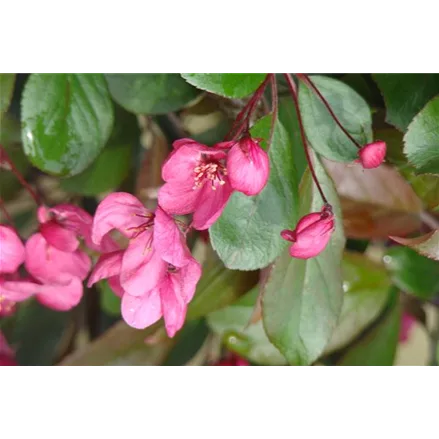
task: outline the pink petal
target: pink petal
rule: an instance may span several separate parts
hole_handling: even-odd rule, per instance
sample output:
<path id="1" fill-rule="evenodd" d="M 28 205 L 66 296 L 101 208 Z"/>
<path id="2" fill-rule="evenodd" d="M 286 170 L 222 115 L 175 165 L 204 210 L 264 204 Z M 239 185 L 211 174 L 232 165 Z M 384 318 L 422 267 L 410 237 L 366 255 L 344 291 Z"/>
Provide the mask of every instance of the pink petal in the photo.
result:
<path id="1" fill-rule="evenodd" d="M 158 252 L 151 248 L 152 243 L 151 232 L 144 232 L 136 238 L 131 241 L 129 246 L 123 255 L 122 264 L 122 269 L 120 279 L 122 287 L 128 294 L 135 296 L 139 296 L 156 287 L 164 276 L 167 268 L 167 263 L 162 260 Z"/>
<path id="2" fill-rule="evenodd" d="M 112 290 L 118 297 L 122 298 L 125 292 L 122 287 L 120 283 L 120 277 L 119 275 L 117 276 L 113 276 L 108 278 L 108 284 Z"/>
<path id="3" fill-rule="evenodd" d="M 310 213 L 301 218 L 298 223 L 295 229 L 296 234 L 301 232 L 306 228 L 315 223 L 321 220 L 321 213 Z"/>
<path id="4" fill-rule="evenodd" d="M 160 297 L 158 289 L 154 289 L 141 296 L 137 297 L 128 294 L 124 294 L 122 298 L 121 309 L 122 316 L 126 323 L 132 327 L 139 329 L 143 329 L 155 323 L 162 317 L 162 313 Z"/>
<path id="5" fill-rule="evenodd" d="M 70 253 L 61 251 L 49 245 L 42 235 L 38 233 L 32 236 L 26 243 L 26 258 L 25 263 L 27 271 L 34 277 L 43 283 L 59 283 L 60 274 L 66 274 L 77 277 L 84 280 L 91 268 L 91 262 L 87 254 L 80 250 Z"/>
<path id="6" fill-rule="evenodd" d="M 99 205 L 93 221 L 92 234 L 92 240 L 96 245 L 100 245 L 103 238 L 107 233 L 114 229 L 118 230 L 127 237 L 131 237 L 138 232 L 134 229 L 145 223 L 148 219 L 144 217 L 150 213 L 147 210 L 137 198 L 127 193 L 119 192 L 108 195 Z"/>
<path id="7" fill-rule="evenodd" d="M 76 250 L 79 246 L 79 242 L 74 232 L 61 226 L 57 223 L 52 220 L 41 224 L 40 228 L 40 232 L 49 244 L 58 249 L 65 252 L 72 252 Z"/>
<path id="8" fill-rule="evenodd" d="M 192 145 L 196 147 L 201 146 L 199 147 L 206 148 L 206 146 L 199 143 L 192 139 L 188 138 L 181 138 L 183 139 L 179 139 L 173 142 L 173 148 L 176 150 L 183 146 L 187 145 L 191 146 Z"/>
<path id="9" fill-rule="evenodd" d="M 223 150 L 226 149 L 226 150 L 231 148 L 238 143 L 236 142 L 238 141 L 225 141 L 217 143 L 214 146 L 214 148 L 223 149 Z"/>
<path id="10" fill-rule="evenodd" d="M 190 261 L 191 257 L 190 251 L 187 247 L 185 238 L 183 234 L 172 217 L 167 214 L 164 210 L 158 207 L 155 212 L 155 217 L 153 237 L 153 246 L 163 260 L 177 267 L 180 267 L 186 264 Z"/>
<path id="11" fill-rule="evenodd" d="M 193 216 L 192 226 L 197 230 L 203 230 L 208 228 L 218 219 L 226 205 L 229 198 L 233 191 L 233 190 L 226 178 L 225 183 L 227 184 L 221 185 L 215 180 L 215 190 L 213 190 L 211 184 L 204 184 L 201 190 L 201 194 L 197 202 L 196 209 Z"/>
<path id="12" fill-rule="evenodd" d="M 119 276 L 121 271 L 122 261 L 124 250 L 119 250 L 114 252 L 102 254 L 99 258 L 89 278 L 87 285 L 90 287 L 97 282 L 103 279 L 108 278 L 115 276 Z"/>
<path id="13" fill-rule="evenodd" d="M 364 168 L 367 169 L 375 168 L 381 165 L 384 160 L 386 153 L 386 142 L 377 140 L 362 147 L 359 151 L 359 159 Z"/>
<path id="14" fill-rule="evenodd" d="M 52 309 L 62 311 L 66 311 L 79 304 L 83 293 L 83 286 L 81 281 L 79 278 L 65 275 L 61 275 L 59 281 L 59 285 L 54 285 L 48 284 L 42 285 L 36 297 L 40 303 Z"/>
<path id="15" fill-rule="evenodd" d="M 25 257 L 25 249 L 23 244 L 16 232 L 8 226 L 0 225 L 0 273 L 14 273 L 24 261 Z"/>
<path id="16" fill-rule="evenodd" d="M 229 151 L 227 162 L 227 169 L 230 182 L 233 188 L 249 196 L 255 195 L 261 192 L 268 180 L 269 172 L 269 160 L 268 155 L 253 139 L 244 138 Z"/>
<path id="17" fill-rule="evenodd" d="M 37 217 L 38 221 L 42 224 L 52 219 L 52 217 L 49 210 L 50 209 L 43 205 L 42 205 L 37 208 Z"/>
<path id="18" fill-rule="evenodd" d="M 41 285 L 28 281 L 6 281 L 0 280 L 0 304 L 5 299 L 14 302 L 21 302 L 27 299 L 37 293 L 40 289 Z"/>
<path id="19" fill-rule="evenodd" d="M 174 273 L 168 273 L 169 278 L 172 283 L 174 293 L 183 299 L 183 301 L 187 304 L 191 301 L 194 295 L 196 290 L 196 286 L 201 276 L 202 270 L 201 265 L 193 258 L 183 267 L 179 269 Z"/>
<path id="20" fill-rule="evenodd" d="M 410 333 L 414 324 L 415 324 L 416 320 L 414 317 L 407 313 L 403 313 L 400 330 L 399 337 L 399 341 L 403 343 L 407 341 L 409 338 Z"/>
<path id="21" fill-rule="evenodd" d="M 295 258 L 306 259 L 314 257 L 321 253 L 326 247 L 331 238 L 334 227 L 334 222 L 332 218 L 328 218 L 312 224 L 296 235 L 297 241 L 290 247 L 290 255 Z"/>
<path id="22" fill-rule="evenodd" d="M 176 294 L 173 283 L 167 276 L 166 280 L 161 283 L 160 288 L 160 294 L 163 316 L 164 316 L 165 326 L 168 336 L 172 338 L 183 325 L 185 320 L 187 310 L 187 306 L 180 294 Z"/>
<path id="23" fill-rule="evenodd" d="M 280 234 L 282 238 L 286 240 L 291 242 L 295 242 L 296 240 L 296 232 L 291 230 L 285 229 L 286 230 L 282 230 Z"/>
<path id="24" fill-rule="evenodd" d="M 171 214 L 184 215 L 193 212 L 198 201 L 201 189 L 194 188 L 194 178 L 192 177 L 182 182 L 172 183 L 165 183 L 160 189 L 158 193 L 158 203 L 165 211 Z"/>

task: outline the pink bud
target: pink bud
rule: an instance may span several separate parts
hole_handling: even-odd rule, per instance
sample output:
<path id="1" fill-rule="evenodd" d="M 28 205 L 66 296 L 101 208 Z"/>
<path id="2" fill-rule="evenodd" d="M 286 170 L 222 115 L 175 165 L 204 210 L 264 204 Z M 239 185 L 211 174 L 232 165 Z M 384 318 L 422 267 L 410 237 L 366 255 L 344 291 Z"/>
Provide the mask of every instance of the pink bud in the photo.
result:
<path id="1" fill-rule="evenodd" d="M 249 136 L 245 136 L 238 142 L 233 145 L 228 153 L 227 166 L 230 183 L 234 189 L 250 196 L 260 193 L 267 183 L 269 174 L 269 160 L 268 155 L 259 145 L 259 139 L 253 139 Z"/>
<path id="2" fill-rule="evenodd" d="M 402 343 L 406 342 L 409 338 L 410 333 L 416 321 L 414 317 L 409 314 L 405 313 L 403 313 L 400 329 L 399 337 L 399 341 Z"/>
<path id="3" fill-rule="evenodd" d="M 316 256 L 324 250 L 330 239 L 334 228 L 334 217 L 330 205 L 325 205 L 320 212 L 311 213 L 301 218 L 294 230 L 283 230 L 281 233 L 282 238 L 294 243 L 290 248 L 290 255 L 295 258 L 308 259 Z"/>
<path id="4" fill-rule="evenodd" d="M 386 142 L 378 140 L 362 147 L 359 151 L 359 159 L 358 161 L 362 164 L 363 168 L 368 169 L 375 168 L 381 165 L 384 160 L 386 153 Z"/>

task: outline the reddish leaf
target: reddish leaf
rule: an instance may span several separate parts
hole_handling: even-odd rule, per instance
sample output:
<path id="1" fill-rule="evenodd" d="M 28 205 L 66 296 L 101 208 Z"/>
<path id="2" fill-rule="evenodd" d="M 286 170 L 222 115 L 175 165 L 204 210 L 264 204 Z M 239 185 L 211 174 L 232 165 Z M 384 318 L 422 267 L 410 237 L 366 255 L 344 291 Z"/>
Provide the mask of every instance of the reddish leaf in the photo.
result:
<path id="1" fill-rule="evenodd" d="M 334 181 L 341 200 L 345 232 L 348 237 L 361 239 L 380 238 L 385 238 L 389 235 L 405 235 L 419 229 L 421 222 L 419 215 L 422 209 L 422 204 L 410 185 L 392 168 L 383 165 L 375 169 L 363 170 L 362 166 L 345 164 L 326 160 L 325 165 Z"/>
<path id="2" fill-rule="evenodd" d="M 398 243 L 409 247 L 413 249 L 422 255 L 432 259 L 439 260 L 439 230 L 436 230 L 421 236 L 414 238 L 404 238 L 393 236 L 389 237 Z"/>

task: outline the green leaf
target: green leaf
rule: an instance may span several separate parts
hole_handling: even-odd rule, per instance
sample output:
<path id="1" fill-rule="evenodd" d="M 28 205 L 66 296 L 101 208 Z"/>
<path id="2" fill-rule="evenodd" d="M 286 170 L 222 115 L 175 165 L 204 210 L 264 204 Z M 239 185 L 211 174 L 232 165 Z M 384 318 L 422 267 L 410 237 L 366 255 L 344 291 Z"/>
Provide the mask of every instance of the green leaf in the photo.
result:
<path id="1" fill-rule="evenodd" d="M 402 290 L 412 294 L 422 299 L 431 299 L 439 290 L 439 263 L 421 255 L 411 248 L 399 246 L 388 249 L 384 258 L 385 263 L 392 276 L 393 283 Z"/>
<path id="2" fill-rule="evenodd" d="M 111 316 L 121 316 L 121 300 L 113 291 L 106 280 L 102 280 L 96 284 L 98 289 L 101 293 L 101 307 L 104 312 Z"/>
<path id="3" fill-rule="evenodd" d="M 103 75 L 99 74 L 32 74 L 26 84 L 22 99 L 22 135 L 25 153 L 33 164 L 43 171 L 53 175 L 68 176 L 79 174 L 95 160 L 105 145 L 111 134 L 113 123 L 113 107 Z"/>
<path id="4" fill-rule="evenodd" d="M 358 158 L 358 149 L 336 124 L 334 120 L 320 99 L 308 86 L 301 82 L 299 88 L 299 102 L 302 114 L 305 131 L 311 145 L 318 153 L 331 160 L 346 162 L 351 162 Z M 347 85 L 337 80 L 322 76 L 311 76 L 313 82 L 330 105 L 333 111 L 343 126 L 358 143 L 362 145 L 372 141 L 372 126 L 371 111 L 368 105 L 360 95 Z"/>
<path id="5" fill-rule="evenodd" d="M 439 261 L 439 230 L 437 229 L 426 234 L 418 237 L 412 238 L 405 238 L 390 236 L 389 237 L 395 241 L 401 244 L 409 247 L 413 249 L 422 255 L 434 260 Z"/>
<path id="6" fill-rule="evenodd" d="M 118 188 L 128 175 L 131 168 L 132 162 L 133 149 L 140 136 L 137 121 L 135 116 L 118 107 L 116 109 L 116 119 L 112 134 L 105 148 L 95 161 L 84 171 L 79 174 L 69 178 L 61 180 L 60 187 L 68 192 L 92 196 Z"/>
<path id="7" fill-rule="evenodd" d="M 306 260 L 292 258 L 286 248 L 274 263 L 265 286 L 262 302 L 264 326 L 270 340 L 284 355 L 290 364 L 297 365 L 310 364 L 320 356 L 329 341 L 341 311 L 343 296 L 341 269 L 341 263 L 344 240 L 342 220 L 338 198 L 332 182 L 318 158 L 314 155 L 314 165 L 317 177 L 329 202 L 332 204 L 336 222 L 335 231 L 327 247 L 319 256 Z M 314 184 L 309 171 L 304 174 L 299 192 L 300 200 L 300 216 L 321 210 L 323 202 Z"/>
<path id="8" fill-rule="evenodd" d="M 224 344 L 231 350 L 255 363 L 266 365 L 281 365 L 285 364 L 285 359 L 279 351 L 271 344 L 266 335 L 261 320 L 254 324 L 248 325 L 258 296 L 258 288 L 254 288 L 237 302 L 226 308 L 215 312 L 208 315 L 207 320 L 210 327 L 214 332 L 221 336 Z"/>
<path id="9" fill-rule="evenodd" d="M 15 74 L 0 73 L 0 116 L 8 110 L 12 97 L 14 88 L 15 80 Z"/>
<path id="10" fill-rule="evenodd" d="M 404 138 L 405 145 L 404 152 L 409 162 L 416 168 L 419 173 L 430 173 L 439 174 L 439 96 L 430 101 L 417 115 L 410 124 Z"/>
<path id="11" fill-rule="evenodd" d="M 67 330 L 73 328 L 72 313 L 55 311 L 47 308 L 41 305 L 34 299 L 20 305 L 10 324 L 4 328 L 5 333 L 8 339 L 15 349 L 18 363 L 23 366 L 30 365 L 52 365 L 57 359 L 60 352 L 68 346 L 72 333 Z"/>
<path id="12" fill-rule="evenodd" d="M 393 365 L 395 357 L 399 336 L 401 317 L 401 307 L 398 301 L 398 295 L 396 290 L 393 288 L 387 309 L 383 317 L 380 322 L 354 344 L 340 360 L 337 364 L 345 366 L 389 366 Z"/>
<path id="13" fill-rule="evenodd" d="M 177 74 L 105 74 L 110 92 L 114 100 L 124 108 L 129 111 L 136 114 L 144 113 L 147 114 L 162 114 L 178 110 L 185 106 L 198 96 L 199 92 L 188 84 Z"/>
<path id="14" fill-rule="evenodd" d="M 255 91 L 264 80 L 267 74 L 263 73 L 254 74 L 246 73 L 182 73 L 181 75 L 187 82 L 200 89 L 226 97 L 237 98 L 245 97 Z"/>
<path id="15" fill-rule="evenodd" d="M 198 319 L 200 320 L 191 321 L 186 323 L 183 328 L 177 335 L 175 339 L 175 344 L 166 359 L 162 365 L 167 366 L 175 366 L 184 365 L 192 359 L 202 346 L 209 332 L 206 323 L 204 319 Z"/>
<path id="16" fill-rule="evenodd" d="M 210 229 L 210 236 L 213 247 L 228 268 L 243 270 L 252 270 L 264 267 L 271 263 L 288 244 L 279 236 L 282 230 L 291 226 L 297 219 L 298 207 L 298 194 L 299 172 L 296 167 L 293 147 L 285 130 L 281 124 L 277 121 L 271 147 L 269 151 L 270 163 L 270 174 L 268 184 L 258 196 L 249 197 L 237 191 L 233 194 L 220 218 Z M 270 130 L 271 118 L 267 116 L 259 121 L 251 130 L 251 136 L 268 139 Z"/>
<path id="17" fill-rule="evenodd" d="M 425 105 L 429 100 L 439 93 L 439 74 L 374 74 L 373 77 L 377 83 L 383 95 L 387 110 L 386 121 L 395 126 L 402 131 L 405 131 L 412 119 Z"/>
<path id="18" fill-rule="evenodd" d="M 216 310 L 224 307 L 235 301 L 245 293 L 249 291 L 258 281 L 258 272 L 247 272 L 231 270 L 227 269 L 221 262 L 215 254 L 211 251 L 208 256 L 206 261 L 203 265 L 203 271 L 202 276 L 197 286 L 195 295 L 188 307 L 187 319 L 196 319 Z"/>
<path id="19" fill-rule="evenodd" d="M 374 321 L 376 320 L 383 310 L 388 300 L 390 284 L 391 285 L 389 276 L 384 267 L 371 261 L 361 254 L 352 252 L 345 252 L 343 258 L 343 263 L 342 267 L 344 296 L 342 309 L 338 323 L 330 342 L 325 352 L 330 352 L 339 349 L 355 338 Z"/>

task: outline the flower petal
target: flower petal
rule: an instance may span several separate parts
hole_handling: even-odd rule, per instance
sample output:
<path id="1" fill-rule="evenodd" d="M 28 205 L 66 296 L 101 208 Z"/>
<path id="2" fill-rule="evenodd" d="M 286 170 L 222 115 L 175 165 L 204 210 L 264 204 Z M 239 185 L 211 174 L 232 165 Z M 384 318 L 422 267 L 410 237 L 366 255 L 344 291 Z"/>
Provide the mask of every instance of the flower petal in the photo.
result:
<path id="1" fill-rule="evenodd" d="M 118 230 L 127 237 L 131 237 L 138 232 L 134 229 L 145 223 L 148 219 L 144 216 L 150 215 L 150 213 L 135 196 L 127 193 L 120 192 L 109 195 L 99 204 L 93 221 L 92 234 L 92 240 L 96 245 L 100 245 L 103 238 L 107 233 L 114 229 Z"/>
<path id="2" fill-rule="evenodd" d="M 162 260 L 159 253 L 154 250 L 151 246 L 152 242 L 151 236 L 151 232 L 144 232 L 136 238 L 131 241 L 129 246 L 123 255 L 122 264 L 122 269 L 120 279 L 122 288 L 129 294 L 135 296 L 139 296 L 156 287 L 164 276 L 167 268 L 167 263 Z"/>
<path id="3" fill-rule="evenodd" d="M 194 188 L 194 179 L 192 178 L 180 183 L 166 183 L 159 189 L 158 196 L 158 203 L 165 211 L 171 214 L 183 215 L 194 212 L 201 193 L 201 189 Z"/>
<path id="4" fill-rule="evenodd" d="M 187 309 L 187 305 L 181 295 L 175 292 L 173 283 L 168 276 L 160 285 L 160 294 L 163 316 L 164 316 L 165 326 L 168 336 L 172 338 L 183 325 L 185 320 Z"/>
<path id="5" fill-rule="evenodd" d="M 40 303 L 52 309 L 60 311 L 66 311 L 79 304 L 83 293 L 83 286 L 81 280 L 77 277 L 65 275 L 61 275 L 59 279 L 59 284 L 46 284 L 41 286 L 36 297 Z"/>
<path id="6" fill-rule="evenodd" d="M 24 261 L 25 257 L 25 249 L 23 244 L 16 232 L 8 226 L 0 225 L 0 273 L 14 273 Z"/>
<path id="7" fill-rule="evenodd" d="M 122 287 L 120 283 L 120 277 L 119 275 L 117 276 L 113 276 L 108 278 L 108 284 L 112 290 L 118 297 L 122 298 L 125 292 Z"/>
<path id="8" fill-rule="evenodd" d="M 174 143 L 174 151 L 169 156 L 162 167 L 162 177 L 165 182 L 182 183 L 188 180 L 193 180 L 194 174 L 194 170 L 201 158 L 201 153 L 204 151 L 208 151 L 209 148 L 190 139 L 180 139 Z"/>
<path id="9" fill-rule="evenodd" d="M 119 250 L 114 252 L 102 254 L 99 258 L 90 276 L 88 281 L 87 286 L 90 287 L 97 282 L 103 279 L 108 278 L 115 276 L 119 276 L 121 271 L 122 261 L 124 250 Z"/>
<path id="10" fill-rule="evenodd" d="M 187 247 L 185 238 L 183 234 L 172 217 L 165 212 L 162 208 L 158 207 L 155 212 L 155 218 L 153 236 L 153 244 L 154 248 L 160 255 L 163 260 L 177 267 L 180 267 L 186 264 L 190 261 L 191 257 L 190 251 Z"/>
<path id="11" fill-rule="evenodd" d="M 185 266 L 181 268 L 175 273 L 169 273 L 168 275 L 173 285 L 173 289 L 176 295 L 180 296 L 187 305 L 190 302 L 195 294 L 196 286 L 201 276 L 202 270 L 201 265 L 192 257 L 190 261 Z"/>
<path id="12" fill-rule="evenodd" d="M 52 220 L 41 224 L 40 228 L 40 232 L 49 244 L 58 249 L 65 252 L 72 252 L 76 250 L 79 246 L 79 242 L 76 236 L 75 232 L 72 231 L 63 227 L 54 221 Z"/>
<path id="13" fill-rule="evenodd" d="M 143 329 L 157 322 L 162 316 L 162 311 L 159 290 L 156 288 L 139 297 L 133 296 L 125 293 L 122 298 L 121 309 L 122 316 L 126 323 L 132 327 L 139 329 Z"/>
<path id="14" fill-rule="evenodd" d="M 203 230 L 209 228 L 218 218 L 221 214 L 233 190 L 227 179 L 225 179 L 225 184 L 221 185 L 215 180 L 215 190 L 213 190 L 211 184 L 204 184 L 194 212 L 192 226 L 197 230 Z"/>
<path id="15" fill-rule="evenodd" d="M 5 280 L 7 281 L 0 280 L 0 304 L 5 299 L 14 302 L 20 302 L 25 300 L 37 293 L 39 291 L 40 285 L 33 282 L 27 281 L 13 281 Z"/>
<path id="16" fill-rule="evenodd" d="M 260 147 L 256 141 L 248 138 L 244 138 L 240 142 L 233 146 L 229 152 L 227 160 L 227 169 L 230 182 L 234 189 L 250 196 L 260 193 L 267 183 L 269 174 L 269 161 L 268 154 Z"/>

